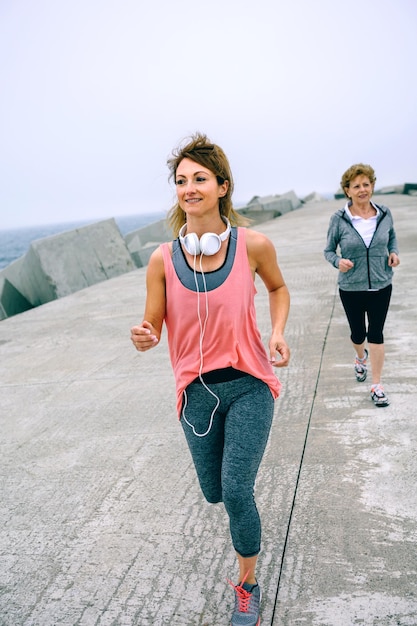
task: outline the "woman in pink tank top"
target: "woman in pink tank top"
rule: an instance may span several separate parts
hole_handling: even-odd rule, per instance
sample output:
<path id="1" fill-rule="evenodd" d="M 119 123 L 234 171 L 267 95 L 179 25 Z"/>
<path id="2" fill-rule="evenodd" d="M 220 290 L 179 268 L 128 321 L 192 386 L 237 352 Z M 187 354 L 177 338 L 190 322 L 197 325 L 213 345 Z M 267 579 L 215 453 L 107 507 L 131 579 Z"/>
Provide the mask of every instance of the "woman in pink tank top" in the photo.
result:
<path id="1" fill-rule="evenodd" d="M 222 149 L 198 132 L 173 153 L 168 165 L 177 190 L 177 202 L 171 210 L 169 219 L 175 238 L 173 242 L 162 245 L 151 255 L 147 270 L 147 296 L 143 322 L 131 329 L 131 339 L 137 350 L 144 352 L 158 345 L 164 321 L 167 327 L 170 356 L 176 382 L 177 411 L 194 463 L 203 494 L 209 503 L 223 502 L 229 518 L 232 542 L 237 556 L 239 571 L 238 584 L 232 584 L 235 595 L 231 624 L 259 625 L 260 588 L 256 576 L 256 564 L 261 545 L 261 524 L 254 497 L 255 480 L 266 447 L 274 412 L 274 400 L 279 396 L 281 385 L 273 370 L 288 365 L 290 353 L 283 335 L 289 311 L 290 297 L 277 261 L 274 245 L 265 235 L 245 227 L 248 223 L 232 206 L 233 179 L 227 158 Z M 256 291 L 254 283 L 255 273 L 261 278 L 269 294 L 271 332 L 267 350 L 263 345 L 256 321 L 254 298 Z"/>

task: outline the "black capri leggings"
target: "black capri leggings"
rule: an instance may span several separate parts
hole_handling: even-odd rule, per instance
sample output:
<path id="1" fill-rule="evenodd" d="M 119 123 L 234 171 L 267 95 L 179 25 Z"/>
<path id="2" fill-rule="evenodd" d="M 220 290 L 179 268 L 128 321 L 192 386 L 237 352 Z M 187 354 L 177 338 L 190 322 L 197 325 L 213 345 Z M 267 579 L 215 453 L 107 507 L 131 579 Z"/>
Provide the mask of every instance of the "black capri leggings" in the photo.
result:
<path id="1" fill-rule="evenodd" d="M 392 284 L 387 287 L 377 291 L 349 291 L 339 290 L 340 297 L 347 317 L 351 332 L 351 339 L 353 343 L 359 345 L 363 343 L 367 337 L 369 343 L 384 344 L 383 330 L 390 302 L 392 290 Z M 369 324 L 366 328 L 366 320 Z"/>

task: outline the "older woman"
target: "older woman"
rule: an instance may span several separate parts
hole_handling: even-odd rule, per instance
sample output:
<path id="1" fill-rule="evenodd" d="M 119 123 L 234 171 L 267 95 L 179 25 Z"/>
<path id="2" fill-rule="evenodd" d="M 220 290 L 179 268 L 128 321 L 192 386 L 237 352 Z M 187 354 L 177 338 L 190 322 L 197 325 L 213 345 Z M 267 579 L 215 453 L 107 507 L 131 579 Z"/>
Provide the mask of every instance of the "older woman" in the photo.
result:
<path id="1" fill-rule="evenodd" d="M 367 377 L 367 367 L 368 351 L 364 346 L 367 338 L 372 374 L 371 398 L 377 407 L 388 407 L 389 401 L 381 383 L 381 378 L 384 361 L 384 340 L 383 331 L 391 297 L 393 268 L 399 265 L 398 248 L 391 212 L 387 207 L 377 205 L 371 200 L 376 179 L 372 166 L 359 163 L 351 166 L 342 176 L 341 185 L 347 199 L 346 205 L 331 216 L 324 256 L 339 272 L 338 280 L 340 297 L 350 326 L 351 338 L 356 355 L 354 368 L 357 382 L 364 382 Z"/>

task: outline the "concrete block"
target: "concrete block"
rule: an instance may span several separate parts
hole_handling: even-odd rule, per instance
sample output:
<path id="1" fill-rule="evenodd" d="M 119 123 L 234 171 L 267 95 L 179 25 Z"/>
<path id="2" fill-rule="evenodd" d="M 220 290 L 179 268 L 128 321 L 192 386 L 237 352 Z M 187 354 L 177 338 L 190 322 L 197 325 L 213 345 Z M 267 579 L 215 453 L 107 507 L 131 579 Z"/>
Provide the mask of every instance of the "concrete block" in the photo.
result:
<path id="1" fill-rule="evenodd" d="M 326 200 L 327 199 L 320 194 L 316 192 L 312 192 L 306 196 L 302 199 L 302 202 L 306 203 L 313 202 L 322 202 Z"/>
<path id="2" fill-rule="evenodd" d="M 282 214 L 278 211 L 262 210 L 253 209 L 251 205 L 247 207 L 239 208 L 237 212 L 246 218 L 252 221 L 249 225 L 249 227 L 274 219 L 280 216 Z"/>
<path id="3" fill-rule="evenodd" d="M 293 190 L 286 193 L 281 195 L 262 196 L 264 197 L 255 196 L 249 201 L 247 208 L 253 211 L 273 211 L 278 214 L 282 214 L 300 207 L 302 203 Z"/>
<path id="4" fill-rule="evenodd" d="M 404 190 L 404 185 L 395 185 L 391 186 L 387 186 L 375 191 L 376 194 L 390 195 L 391 194 L 401 194 L 405 193 Z"/>
<path id="5" fill-rule="evenodd" d="M 294 210 L 300 207 L 302 203 L 293 190 L 279 196 L 279 201 L 280 205 L 279 210 L 283 213 L 281 206 L 288 206 L 287 202 L 288 203 L 290 203 L 291 209 L 289 210 Z"/>
<path id="6" fill-rule="evenodd" d="M 415 195 L 417 192 L 417 183 L 405 183 L 404 186 L 403 193 L 406 194 L 411 195 Z"/>
<path id="7" fill-rule="evenodd" d="M 150 243 L 160 243 L 170 241 L 172 238 L 172 233 L 165 219 L 150 224 L 141 228 L 126 234 L 125 237 L 125 241 L 130 253 L 136 252 Z"/>
<path id="8" fill-rule="evenodd" d="M 11 293 L 11 287 L 26 300 L 25 296 L 21 292 L 17 286 L 20 284 L 19 279 L 24 256 L 20 258 L 8 265 L 0 271 L 0 320 L 5 319 L 12 314 L 7 312 L 16 309 L 17 314 L 27 309 L 19 310 L 19 306 L 17 302 L 14 304 L 11 303 L 13 297 Z M 8 285 L 4 286 L 7 280 Z"/>
<path id="9" fill-rule="evenodd" d="M 278 195 L 270 195 L 266 196 L 255 196 L 249 201 L 247 206 L 252 211 L 260 211 L 267 210 L 271 211 L 278 210 L 277 203 L 280 196 Z"/>
<path id="10" fill-rule="evenodd" d="M 137 268 L 143 267 L 147 265 L 150 256 L 154 249 L 158 247 L 160 243 L 171 241 L 173 236 L 166 219 L 163 219 L 131 232 L 125 235 L 125 241 L 130 254 Z"/>
<path id="11" fill-rule="evenodd" d="M 138 263 L 137 267 L 143 267 L 147 266 L 150 257 L 153 251 L 159 247 L 160 243 L 151 244 L 146 246 L 134 254 L 137 259 L 135 258 L 135 262 L 140 263 L 140 266 Z"/>
<path id="12" fill-rule="evenodd" d="M 35 241 L 31 245 L 20 266 L 14 286 L 34 307 L 72 293 L 84 288 L 135 269 L 135 265 L 114 219 L 110 219 L 77 229 Z"/>
<path id="13" fill-rule="evenodd" d="M 21 294 L 7 278 L 2 278 L 0 283 L 1 287 L 0 298 L 0 319 L 5 319 L 33 308 L 32 304 Z"/>

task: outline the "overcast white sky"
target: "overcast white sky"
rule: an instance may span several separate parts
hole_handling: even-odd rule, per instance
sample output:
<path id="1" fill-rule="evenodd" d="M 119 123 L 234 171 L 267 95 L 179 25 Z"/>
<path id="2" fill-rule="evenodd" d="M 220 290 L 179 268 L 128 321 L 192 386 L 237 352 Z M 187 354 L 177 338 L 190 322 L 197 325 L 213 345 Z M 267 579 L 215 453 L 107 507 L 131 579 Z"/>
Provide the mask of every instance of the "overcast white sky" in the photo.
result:
<path id="1" fill-rule="evenodd" d="M 208 2 L 185 0 L 0 0 L 0 229 L 169 210 L 173 199 L 173 187 L 168 183 L 167 156 L 183 137 L 199 129 L 226 150 L 235 177 L 235 203 L 244 203 L 255 195 L 280 194 L 293 189 L 300 198 L 311 192 L 336 192 L 342 173 L 353 163 L 361 161 L 374 165 L 378 186 L 417 181 L 417 0 L 315 0 L 212 0 Z"/>

